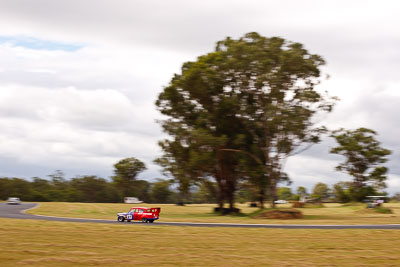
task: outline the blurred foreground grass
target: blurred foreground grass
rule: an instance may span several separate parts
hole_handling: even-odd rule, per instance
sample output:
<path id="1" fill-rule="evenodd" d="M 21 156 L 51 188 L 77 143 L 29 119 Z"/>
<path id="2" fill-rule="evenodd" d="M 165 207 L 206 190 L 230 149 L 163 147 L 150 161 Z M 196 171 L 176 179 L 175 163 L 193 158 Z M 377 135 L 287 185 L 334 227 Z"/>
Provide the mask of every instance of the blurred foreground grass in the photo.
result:
<path id="1" fill-rule="evenodd" d="M 237 207 L 241 209 L 242 214 L 236 216 L 232 215 L 224 216 L 219 215 L 212 212 L 213 208 L 216 204 L 194 204 L 182 206 L 178 206 L 171 204 L 141 204 L 137 205 L 133 204 L 109 203 L 72 203 L 46 202 L 41 204 L 36 208 L 28 211 L 26 213 L 53 216 L 102 219 L 106 219 L 115 220 L 117 212 L 126 212 L 133 206 L 161 207 L 160 221 L 171 222 L 214 222 L 237 223 L 293 224 L 400 224 L 400 203 L 385 203 L 384 207 L 392 208 L 393 214 L 388 214 L 378 213 L 366 208 L 364 204 L 353 204 L 349 205 L 335 204 L 326 204 L 321 208 L 304 208 L 300 209 L 304 215 L 304 219 L 286 220 L 262 219 L 256 219 L 252 217 L 259 211 L 257 208 L 251 208 L 244 204 L 237 204 Z M 278 205 L 283 208 L 289 208 L 290 204 Z"/>
<path id="2" fill-rule="evenodd" d="M 28 220 L 0 219 L 0 266 L 87 266 L 91 265 L 110 266 L 120 265 L 181 266 L 400 266 L 400 230 L 336 230 L 294 229 L 265 229 L 185 227 L 155 226 L 138 224 L 126 224 L 114 225 L 94 223 L 74 223 Z"/>

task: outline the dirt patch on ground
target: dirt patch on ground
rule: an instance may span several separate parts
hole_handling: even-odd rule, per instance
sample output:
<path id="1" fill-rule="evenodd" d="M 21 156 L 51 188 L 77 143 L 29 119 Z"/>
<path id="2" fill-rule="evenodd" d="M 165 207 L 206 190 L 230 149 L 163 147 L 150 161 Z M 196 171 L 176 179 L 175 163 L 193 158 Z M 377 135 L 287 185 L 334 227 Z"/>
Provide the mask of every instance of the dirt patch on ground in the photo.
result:
<path id="1" fill-rule="evenodd" d="M 303 202 L 296 201 L 292 203 L 292 207 L 295 208 L 303 208 L 305 205 L 305 203 Z"/>
<path id="2" fill-rule="evenodd" d="M 289 210 L 272 210 L 264 212 L 254 217 L 257 218 L 278 219 L 299 219 L 303 218 L 303 216 L 302 212 L 298 210 L 291 209 Z"/>

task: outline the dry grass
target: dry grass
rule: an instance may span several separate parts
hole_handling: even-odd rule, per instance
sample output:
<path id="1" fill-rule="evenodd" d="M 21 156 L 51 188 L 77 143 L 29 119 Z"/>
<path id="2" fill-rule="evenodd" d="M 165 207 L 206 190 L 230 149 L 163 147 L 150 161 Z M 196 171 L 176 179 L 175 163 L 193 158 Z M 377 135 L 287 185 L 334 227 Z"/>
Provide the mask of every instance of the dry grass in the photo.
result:
<path id="1" fill-rule="evenodd" d="M 393 214 L 386 214 L 378 213 L 365 209 L 365 205 L 361 204 L 348 205 L 334 204 L 326 204 L 321 208 L 304 208 L 300 209 L 304 215 L 304 219 L 288 220 L 265 219 L 254 218 L 257 213 L 257 208 L 251 208 L 244 204 L 236 205 L 242 210 L 242 214 L 238 216 L 222 216 L 212 213 L 212 210 L 215 205 L 209 204 L 178 206 L 170 204 L 166 205 L 150 204 L 143 204 L 143 206 L 160 206 L 162 209 L 160 216 L 160 221 L 171 222 L 171 221 L 180 222 L 188 221 L 195 222 L 216 222 L 239 223 L 293 224 L 375 224 L 400 224 L 400 203 L 388 203 L 383 206 L 393 209 Z M 28 211 L 28 213 L 35 214 L 66 217 L 90 218 L 101 219 L 108 219 L 112 220 L 116 219 L 116 213 L 126 211 L 133 205 L 129 204 L 79 203 L 62 203 L 48 202 L 41 204 L 38 208 Z M 289 208 L 289 204 L 285 205 L 280 205 L 280 207 Z"/>
<path id="2" fill-rule="evenodd" d="M 125 224 L 117 225 L 82 223 L 72 223 L 28 220 L 0 219 L 0 263 L 1 267 L 14 266 L 81 266 L 98 265 L 105 266 L 126 265 L 179 266 L 369 266 L 400 266 L 400 231 L 396 230 L 313 230 L 210 228 L 153 226 L 137 224 Z"/>

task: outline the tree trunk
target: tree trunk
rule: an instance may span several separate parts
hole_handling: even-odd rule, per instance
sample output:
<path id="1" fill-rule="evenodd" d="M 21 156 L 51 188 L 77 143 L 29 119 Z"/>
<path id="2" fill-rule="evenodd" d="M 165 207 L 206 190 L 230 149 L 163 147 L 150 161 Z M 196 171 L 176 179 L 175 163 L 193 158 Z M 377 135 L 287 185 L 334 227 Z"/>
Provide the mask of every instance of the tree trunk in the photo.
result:
<path id="1" fill-rule="evenodd" d="M 272 166 L 270 154 L 270 146 L 271 148 L 270 142 L 271 142 L 268 128 L 264 128 L 265 139 L 264 156 L 265 171 L 269 178 L 270 191 L 271 199 L 271 208 L 275 208 L 274 198 L 275 198 L 276 193 L 274 189 L 274 184 L 272 172 L 273 169 Z M 265 117 L 265 125 L 268 125 L 268 118 Z"/>
<path id="2" fill-rule="evenodd" d="M 234 195 L 236 188 L 236 184 L 235 180 L 234 173 L 232 170 L 233 166 L 232 167 L 232 162 L 227 158 L 225 158 L 225 160 L 222 164 L 223 175 L 224 179 L 226 182 L 226 187 L 225 189 L 226 197 L 229 203 L 229 208 L 232 212 L 234 208 L 235 195 L 234 197 Z"/>
<path id="3" fill-rule="evenodd" d="M 275 202 L 277 199 L 277 191 L 275 177 L 272 177 L 270 183 L 270 190 L 271 198 L 271 202 L 270 204 L 271 208 L 275 208 L 276 206 L 275 207 Z"/>
<path id="4" fill-rule="evenodd" d="M 223 179 L 221 162 L 222 162 L 221 156 L 222 157 L 220 150 L 218 148 L 217 153 L 217 162 L 215 168 L 215 176 L 217 183 L 218 188 L 217 197 L 217 201 L 220 212 L 222 212 L 224 204 L 225 192 L 224 184 L 223 183 L 222 179 Z"/>
<path id="5" fill-rule="evenodd" d="M 220 180 L 219 175 L 216 175 L 218 188 L 217 196 L 217 200 L 218 206 L 220 209 L 221 212 L 224 205 L 224 187 L 223 187 L 221 179 Z"/>
<path id="6" fill-rule="evenodd" d="M 228 199 L 229 197 L 229 209 L 232 210 L 234 209 L 234 199 L 233 194 L 230 193 Z"/>
<path id="7" fill-rule="evenodd" d="M 264 209 L 265 205 L 264 207 L 265 195 L 265 190 L 264 188 L 260 188 L 259 198 L 260 206 L 261 209 Z"/>

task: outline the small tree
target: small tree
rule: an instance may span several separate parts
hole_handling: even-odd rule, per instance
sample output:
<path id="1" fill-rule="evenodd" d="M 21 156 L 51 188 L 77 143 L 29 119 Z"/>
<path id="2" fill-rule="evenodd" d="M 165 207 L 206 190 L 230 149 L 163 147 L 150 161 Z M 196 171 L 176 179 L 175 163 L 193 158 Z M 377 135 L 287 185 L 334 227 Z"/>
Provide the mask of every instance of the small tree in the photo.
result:
<path id="1" fill-rule="evenodd" d="M 292 195 L 291 189 L 288 187 L 280 187 L 277 192 L 278 198 L 283 200 L 287 200 L 291 199 Z"/>
<path id="2" fill-rule="evenodd" d="M 307 198 L 308 193 L 306 188 L 302 186 L 299 186 L 296 190 L 296 195 L 295 193 L 292 197 L 293 200 L 300 201 L 306 201 L 306 196 Z"/>
<path id="3" fill-rule="evenodd" d="M 313 189 L 312 197 L 319 201 L 321 201 L 326 200 L 329 196 L 330 191 L 327 185 L 323 183 L 317 183 Z"/>
<path id="4" fill-rule="evenodd" d="M 134 188 L 134 181 L 136 180 L 136 176 L 141 172 L 145 170 L 146 168 L 145 164 L 141 161 L 133 157 L 129 157 L 131 158 L 126 158 L 121 160 L 114 165 L 114 170 L 115 176 L 111 177 L 116 185 L 123 194 L 125 196 L 129 196 L 133 194 Z"/>
<path id="5" fill-rule="evenodd" d="M 296 193 L 300 196 L 306 196 L 307 194 L 307 189 L 305 187 L 301 186 L 299 186 L 296 191 Z"/>
<path id="6" fill-rule="evenodd" d="M 336 201 L 345 203 L 351 201 L 351 189 L 352 183 L 350 182 L 337 182 L 333 187 L 333 194 L 335 198 Z"/>
<path id="7" fill-rule="evenodd" d="M 346 161 L 340 164 L 336 168 L 336 170 L 346 172 L 354 178 L 352 187 L 353 191 L 352 196 L 353 200 L 361 201 L 365 198 L 366 194 L 370 194 L 371 190 L 367 190 L 368 185 L 378 189 L 386 187 L 385 182 L 386 178 L 387 168 L 381 165 L 387 161 L 387 156 L 391 154 L 390 150 L 381 147 L 379 142 L 375 140 L 376 132 L 370 129 L 364 128 L 359 128 L 355 130 L 350 130 L 340 129 L 333 132 L 331 136 L 335 138 L 339 146 L 332 148 L 331 153 L 342 155 L 346 157 Z"/>

